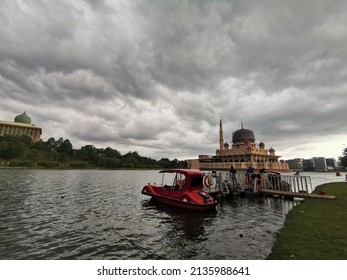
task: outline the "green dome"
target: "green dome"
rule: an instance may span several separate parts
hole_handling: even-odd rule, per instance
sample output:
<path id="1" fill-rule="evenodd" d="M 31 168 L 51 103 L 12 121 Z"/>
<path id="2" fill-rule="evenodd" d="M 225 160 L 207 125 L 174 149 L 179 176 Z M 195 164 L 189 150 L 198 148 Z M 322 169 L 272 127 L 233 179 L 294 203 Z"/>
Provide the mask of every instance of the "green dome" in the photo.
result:
<path id="1" fill-rule="evenodd" d="M 23 113 L 15 117 L 14 121 L 17 122 L 22 123 L 31 124 L 31 119 L 26 113 L 26 112 Z"/>

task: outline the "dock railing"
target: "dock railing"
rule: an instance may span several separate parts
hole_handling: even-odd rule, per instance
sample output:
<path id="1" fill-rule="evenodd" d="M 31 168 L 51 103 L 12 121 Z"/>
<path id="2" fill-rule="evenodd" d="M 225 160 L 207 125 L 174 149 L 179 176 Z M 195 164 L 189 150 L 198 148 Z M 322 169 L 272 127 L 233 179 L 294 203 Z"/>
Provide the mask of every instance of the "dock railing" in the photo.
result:
<path id="1" fill-rule="evenodd" d="M 213 185 L 204 187 L 209 191 L 227 193 L 233 191 L 247 191 L 256 192 L 262 190 L 272 190 L 285 192 L 292 193 L 306 193 L 308 194 L 313 192 L 312 182 L 310 176 L 292 175 L 285 175 L 281 174 L 269 173 L 253 174 L 247 175 L 243 172 L 239 172 L 235 174 L 235 178 L 233 181 L 232 176 L 229 172 L 217 172 L 213 173 L 209 172 L 204 176 L 212 176 L 213 180 Z"/>
<path id="2" fill-rule="evenodd" d="M 282 180 L 286 182 L 291 186 L 290 190 L 291 192 L 306 193 L 312 193 L 314 189 L 313 189 L 312 185 L 311 178 L 310 176 L 292 175 L 280 175 Z"/>

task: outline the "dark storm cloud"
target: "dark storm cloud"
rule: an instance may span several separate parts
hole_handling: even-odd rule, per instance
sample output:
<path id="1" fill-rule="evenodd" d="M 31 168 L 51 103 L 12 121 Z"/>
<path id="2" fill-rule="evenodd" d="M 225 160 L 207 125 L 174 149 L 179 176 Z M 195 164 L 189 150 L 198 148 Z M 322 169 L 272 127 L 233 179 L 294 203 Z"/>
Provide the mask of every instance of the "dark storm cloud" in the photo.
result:
<path id="1" fill-rule="evenodd" d="M 200 154 L 213 154 L 218 146 L 218 128 L 219 118 L 223 119 L 226 140 L 230 142 L 232 132 L 240 127 L 240 122 L 244 119 L 245 126 L 255 131 L 257 140 L 264 140 L 288 157 L 301 156 L 290 148 L 297 147 L 308 155 L 306 144 L 324 142 L 324 134 L 334 135 L 334 145 L 339 145 L 345 135 L 347 72 L 344 62 L 347 58 L 347 5 L 345 1 L 277 1 L 273 0 L 253 1 L 161 1 L 92 1 L 18 1 L 3 0 L 0 4 L 0 90 L 2 119 L 10 119 L 26 109 L 37 124 L 43 128 L 44 138 L 57 137 L 69 138 L 75 146 L 93 143 L 103 146 L 119 146 L 120 151 L 137 150 L 145 155 L 179 157 L 191 157 Z M 337 156 L 336 152 L 327 149 L 324 155 Z"/>
<path id="2" fill-rule="evenodd" d="M 232 11 L 233 5 L 229 5 L 222 1 L 183 1 L 179 3 L 174 1 L 154 1 L 155 5 L 147 5 L 146 2 L 139 1 L 136 10 L 143 22 L 141 27 L 150 46 L 150 52 L 152 56 L 152 63 L 149 69 L 154 80 L 171 88 L 177 90 L 188 90 L 192 91 L 204 89 L 212 89 L 221 78 L 220 73 L 228 70 L 232 63 L 233 58 L 232 55 L 233 44 L 232 40 L 227 33 L 231 25 L 227 21 L 228 14 L 233 15 Z M 218 63 L 224 61 L 223 65 Z M 226 66 L 225 62 L 230 63 Z"/>

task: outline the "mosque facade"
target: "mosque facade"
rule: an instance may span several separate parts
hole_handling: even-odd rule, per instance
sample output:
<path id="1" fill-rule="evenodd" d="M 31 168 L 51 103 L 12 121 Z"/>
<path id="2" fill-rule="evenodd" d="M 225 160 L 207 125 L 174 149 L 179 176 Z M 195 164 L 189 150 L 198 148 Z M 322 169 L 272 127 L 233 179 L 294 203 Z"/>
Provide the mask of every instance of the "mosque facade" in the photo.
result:
<path id="1" fill-rule="evenodd" d="M 281 171 L 281 172 L 290 171 L 287 163 L 278 161 L 281 156 L 275 154 L 276 150 L 272 148 L 266 150 L 264 142 L 257 144 L 255 140 L 254 132 L 249 129 L 245 129 L 242 124 L 240 129 L 233 132 L 231 146 L 228 142 L 224 142 L 224 135 L 222 123 L 220 119 L 219 142 L 219 149 L 216 150 L 216 155 L 212 156 L 206 155 L 199 155 L 198 159 L 187 160 L 189 168 L 205 170 L 229 170 L 231 166 L 238 170 L 246 170 L 250 165 L 256 170 L 263 169 Z"/>
<path id="2" fill-rule="evenodd" d="M 37 142 L 40 141 L 42 133 L 42 128 L 38 127 L 31 123 L 31 119 L 25 112 L 15 117 L 14 122 L 6 121 L 0 121 L 0 137 L 9 135 L 12 136 L 27 136 L 31 138 L 33 142 Z"/>

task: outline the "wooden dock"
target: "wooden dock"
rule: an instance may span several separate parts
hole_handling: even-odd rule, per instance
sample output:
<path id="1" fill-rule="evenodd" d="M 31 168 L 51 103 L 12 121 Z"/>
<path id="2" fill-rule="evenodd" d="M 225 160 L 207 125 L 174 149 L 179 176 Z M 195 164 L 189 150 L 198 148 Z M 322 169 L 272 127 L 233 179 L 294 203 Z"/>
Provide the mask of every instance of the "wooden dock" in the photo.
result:
<path id="1" fill-rule="evenodd" d="M 310 198 L 329 199 L 336 199 L 336 197 L 331 195 L 319 194 L 310 193 L 296 192 L 292 192 L 280 191 L 265 189 L 267 190 L 259 190 L 258 192 L 262 194 L 269 195 L 277 196 L 282 197 L 288 197 L 295 198 L 293 197 L 302 198 Z"/>
<path id="2" fill-rule="evenodd" d="M 254 180 L 250 184 L 243 173 L 236 173 L 236 182 L 235 186 L 232 182 L 230 174 L 226 172 L 220 172 L 214 174 L 212 178 L 213 180 L 213 187 L 207 187 L 203 189 L 213 196 L 230 196 L 238 194 L 244 195 L 246 194 L 260 194 L 283 198 L 307 198 L 330 199 L 334 199 L 337 197 L 330 195 L 313 193 L 314 189 L 312 185 L 310 176 L 274 174 L 270 172 L 265 174 L 262 174 L 258 180 Z"/>

